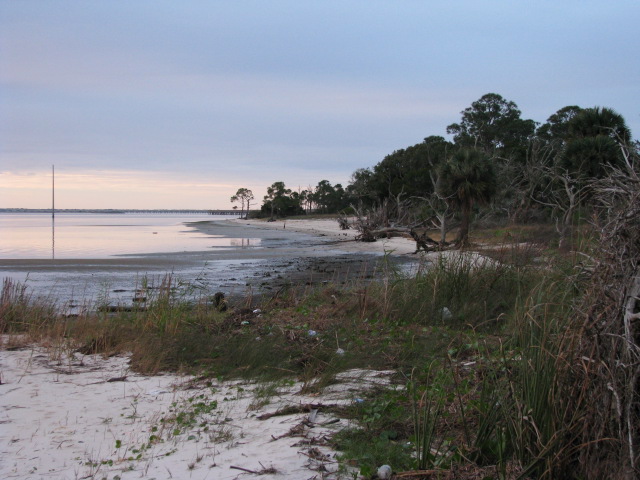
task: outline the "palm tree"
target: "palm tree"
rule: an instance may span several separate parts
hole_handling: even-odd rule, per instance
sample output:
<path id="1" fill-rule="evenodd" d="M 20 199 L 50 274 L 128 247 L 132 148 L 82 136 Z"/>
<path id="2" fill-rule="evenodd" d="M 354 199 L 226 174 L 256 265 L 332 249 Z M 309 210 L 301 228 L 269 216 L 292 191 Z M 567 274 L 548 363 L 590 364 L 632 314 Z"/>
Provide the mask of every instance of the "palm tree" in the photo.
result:
<path id="1" fill-rule="evenodd" d="M 601 135 L 609 137 L 619 142 L 628 143 L 631 138 L 631 134 L 623 116 L 619 114 L 613 109 L 605 107 L 594 107 L 580 110 L 568 123 L 567 128 L 568 138 L 573 139 L 591 137 L 596 137 Z"/>
<path id="2" fill-rule="evenodd" d="M 618 166 L 622 161 L 622 152 L 618 143 L 610 137 L 602 135 L 591 137 L 577 138 L 567 142 L 561 157 L 561 161 L 560 166 L 567 170 L 575 179 L 581 181 L 604 177 L 607 172 L 607 166 Z"/>
<path id="3" fill-rule="evenodd" d="M 468 243 L 469 230 L 471 215 L 474 204 L 487 204 L 496 191 L 496 176 L 492 165 L 486 155 L 475 149 L 462 149 L 457 152 L 447 161 L 442 164 L 439 174 L 438 187 L 438 192 L 461 211 L 461 227 L 455 243 L 461 247 Z"/>
<path id="4" fill-rule="evenodd" d="M 569 172 L 572 176 L 585 179 L 600 178 L 605 175 L 607 166 L 615 166 L 620 164 L 622 160 L 622 152 L 619 144 L 628 144 L 631 139 L 631 134 L 622 115 L 609 108 L 595 107 L 581 110 L 567 124 L 567 136 L 565 149 L 560 158 L 560 166 Z"/>

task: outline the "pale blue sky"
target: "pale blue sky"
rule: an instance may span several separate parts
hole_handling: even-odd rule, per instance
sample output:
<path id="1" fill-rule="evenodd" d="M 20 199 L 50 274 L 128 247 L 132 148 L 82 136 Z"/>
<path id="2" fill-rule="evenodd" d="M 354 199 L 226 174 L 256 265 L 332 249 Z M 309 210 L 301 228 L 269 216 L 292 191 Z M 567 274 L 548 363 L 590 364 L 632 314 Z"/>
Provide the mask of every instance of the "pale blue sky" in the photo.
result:
<path id="1" fill-rule="evenodd" d="M 460 112 L 485 93 L 494 92 L 517 103 L 524 116 L 540 122 L 565 105 L 608 106 L 624 115 L 636 139 L 640 130 L 640 2 L 634 1 L 404 1 L 305 1 L 301 0 L 169 1 L 156 0 L 106 1 L 0 0 L 0 207 L 48 207 L 51 165 L 56 164 L 59 208 L 229 208 L 228 198 L 239 187 L 250 187 L 259 199 L 273 181 L 283 181 L 291 188 L 304 188 L 321 180 L 346 184 L 354 169 L 371 166 L 393 151 L 419 142 L 428 135 L 445 135 L 446 125 L 460 120 Z"/>

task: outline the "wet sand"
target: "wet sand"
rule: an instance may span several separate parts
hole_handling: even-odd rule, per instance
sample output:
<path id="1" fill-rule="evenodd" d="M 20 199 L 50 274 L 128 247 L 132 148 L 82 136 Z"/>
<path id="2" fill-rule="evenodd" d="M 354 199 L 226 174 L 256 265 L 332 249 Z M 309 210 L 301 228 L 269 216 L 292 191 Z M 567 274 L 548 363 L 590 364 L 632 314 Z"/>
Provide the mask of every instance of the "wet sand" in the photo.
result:
<path id="1" fill-rule="evenodd" d="M 136 255 L 120 255 L 105 259 L 0 259 L 0 277 L 27 283 L 35 295 L 51 297 L 61 304 L 82 305 L 91 304 L 97 301 L 110 304 L 131 302 L 141 284 L 160 285 L 168 274 L 175 282 L 189 285 L 195 294 L 219 291 L 232 296 L 255 295 L 276 290 L 285 285 L 309 285 L 324 282 L 343 283 L 357 277 L 373 277 L 381 267 L 381 258 L 386 252 L 392 261 L 401 264 L 415 262 L 416 257 L 409 254 L 413 251 L 413 242 L 405 239 L 395 239 L 371 244 L 353 241 L 354 231 L 340 231 L 335 220 L 293 220 L 274 222 L 255 220 L 217 220 L 186 223 L 188 227 L 211 236 L 239 239 L 236 244 L 225 247 L 209 246 L 203 241 L 203 251 L 187 252 L 171 252 Z"/>

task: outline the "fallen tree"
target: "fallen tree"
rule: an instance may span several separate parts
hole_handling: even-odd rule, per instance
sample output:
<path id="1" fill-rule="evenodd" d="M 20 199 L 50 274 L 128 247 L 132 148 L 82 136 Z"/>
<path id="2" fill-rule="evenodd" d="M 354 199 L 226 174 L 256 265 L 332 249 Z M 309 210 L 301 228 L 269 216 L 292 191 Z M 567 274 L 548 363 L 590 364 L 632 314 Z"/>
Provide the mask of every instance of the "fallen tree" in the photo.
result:
<path id="1" fill-rule="evenodd" d="M 446 231 L 432 218 L 419 222 L 414 221 L 409 223 L 411 217 L 406 206 L 400 206 L 390 207 L 388 201 L 378 208 L 366 212 L 352 206 L 356 215 L 353 224 L 358 233 L 355 238 L 356 241 L 373 242 L 383 238 L 403 237 L 413 239 L 416 243 L 416 249 L 414 254 L 420 252 L 440 251 L 458 246 L 449 242 L 444 239 Z M 436 225 L 443 230 L 440 241 L 435 240 L 429 236 L 428 229 L 423 226 L 430 223 Z M 392 222 L 389 215 L 390 210 L 404 213 Z M 338 219 L 341 229 L 345 229 L 344 224 L 346 220 L 342 217 Z M 397 202 L 401 202 L 398 197 Z"/>
<path id="2" fill-rule="evenodd" d="M 354 238 L 358 241 L 373 242 L 382 238 L 387 238 L 400 237 L 413 239 L 416 243 L 416 249 L 414 254 L 423 251 L 427 252 L 436 251 L 440 251 L 456 247 L 452 243 L 444 241 L 437 241 L 430 237 L 426 229 L 419 229 L 419 226 L 405 227 L 389 227 L 373 229 L 366 225 L 361 225 L 357 227 L 359 234 Z"/>

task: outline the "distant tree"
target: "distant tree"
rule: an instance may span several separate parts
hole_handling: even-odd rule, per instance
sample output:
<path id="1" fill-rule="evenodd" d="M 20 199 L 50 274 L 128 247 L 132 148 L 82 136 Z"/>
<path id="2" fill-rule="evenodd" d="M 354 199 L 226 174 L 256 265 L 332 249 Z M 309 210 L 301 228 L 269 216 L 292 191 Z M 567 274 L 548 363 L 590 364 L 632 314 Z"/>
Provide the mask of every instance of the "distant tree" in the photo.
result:
<path id="1" fill-rule="evenodd" d="M 608 167 L 622 166 L 623 160 L 621 145 L 628 145 L 631 140 L 631 134 L 623 116 L 609 108 L 594 107 L 581 110 L 567 122 L 567 128 L 566 145 L 563 153 L 559 158 L 560 166 L 564 169 L 576 180 L 587 181 L 605 176 Z"/>
<path id="2" fill-rule="evenodd" d="M 313 192 L 310 186 L 308 187 L 310 188 L 302 190 L 299 194 L 300 204 L 305 213 L 308 213 L 312 210 L 314 201 L 313 196 Z"/>
<path id="3" fill-rule="evenodd" d="M 393 199 L 397 202 L 399 198 L 407 199 L 420 197 L 424 198 L 434 192 L 437 168 L 454 149 L 454 145 L 439 136 L 426 137 L 423 142 L 395 151 L 387 156 L 370 170 L 359 170 L 354 173 L 353 179 L 358 181 L 353 183 L 352 191 L 365 191 L 369 197 L 373 198 L 380 202 L 386 199 Z"/>
<path id="4" fill-rule="evenodd" d="M 273 220 L 274 218 L 274 213 L 276 209 L 281 210 L 284 202 L 283 198 L 291 193 L 291 190 L 286 188 L 284 182 L 278 181 L 279 182 L 274 182 L 271 186 L 267 188 L 267 194 L 264 198 L 264 203 L 269 205 L 271 213 L 270 214 L 270 219 Z"/>
<path id="5" fill-rule="evenodd" d="M 581 110 L 579 113 L 572 117 L 568 124 L 568 136 L 573 139 L 590 137 L 605 136 L 617 141 L 625 143 L 629 143 L 631 139 L 631 134 L 623 116 L 612 109 L 604 107 L 594 107 Z"/>
<path id="6" fill-rule="evenodd" d="M 521 112 L 514 102 L 505 100 L 502 96 L 494 93 L 487 93 L 462 112 L 461 122 L 452 124 L 447 127 L 447 133 L 454 135 L 454 142 L 458 145 L 465 148 L 476 148 L 493 157 L 500 157 L 513 160 L 521 159 L 528 140 L 535 132 L 536 122 L 520 118 Z"/>
<path id="7" fill-rule="evenodd" d="M 540 139 L 547 141 L 560 140 L 565 140 L 568 135 L 569 122 L 583 109 L 581 107 L 573 105 L 574 106 L 567 106 L 560 109 L 555 113 L 548 117 L 547 121 L 537 129 L 536 134 Z"/>
<path id="8" fill-rule="evenodd" d="M 360 168 L 352 173 L 349 184 L 346 189 L 349 195 L 359 204 L 363 204 L 367 207 L 371 206 L 377 196 L 377 192 L 376 192 L 372 182 L 373 174 L 372 170 L 368 168 Z"/>
<path id="9" fill-rule="evenodd" d="M 245 218 L 249 216 L 248 215 L 250 207 L 250 203 L 254 198 L 253 193 L 250 189 L 244 188 L 239 188 L 236 193 L 236 194 L 231 197 L 231 202 L 234 203 L 240 201 L 242 206 L 241 211 L 241 218 Z M 245 213 L 245 204 L 246 206 L 246 216 Z"/>
<path id="10" fill-rule="evenodd" d="M 456 243 L 464 247 L 468 242 L 469 230 L 472 211 L 475 204 L 487 204 L 496 191 L 496 176 L 493 168 L 487 156 L 478 150 L 472 149 L 462 149 L 454 154 L 451 159 L 441 165 L 438 186 L 439 193 L 460 210 L 461 218 L 461 224 Z"/>
<path id="11" fill-rule="evenodd" d="M 275 213 L 281 216 L 292 215 L 304 213 L 301 204 L 301 196 L 299 192 L 293 192 L 285 186 L 284 182 L 274 182 L 267 190 L 267 194 L 263 200 L 263 204 L 261 209 L 263 213 L 270 212 L 270 219 L 273 221 Z"/>
<path id="12" fill-rule="evenodd" d="M 349 201 L 347 197 L 347 193 L 344 189 L 341 184 L 337 184 L 333 187 L 328 180 L 321 180 L 316 187 L 312 195 L 316 205 L 319 210 L 325 213 L 335 213 L 349 206 Z"/>
<path id="13" fill-rule="evenodd" d="M 244 207 L 244 201 L 239 198 L 237 194 L 230 197 L 230 201 L 231 203 L 235 203 L 241 201 L 242 201 L 241 215 L 241 219 L 243 217 Z M 237 205 L 233 206 L 234 211 L 235 210 L 237 210 Z"/>
<path id="14" fill-rule="evenodd" d="M 315 188 L 313 195 L 315 203 L 316 203 L 318 208 L 321 212 L 328 213 L 331 207 L 332 201 L 332 197 L 334 196 L 335 192 L 334 188 L 328 180 L 321 180 Z"/>

